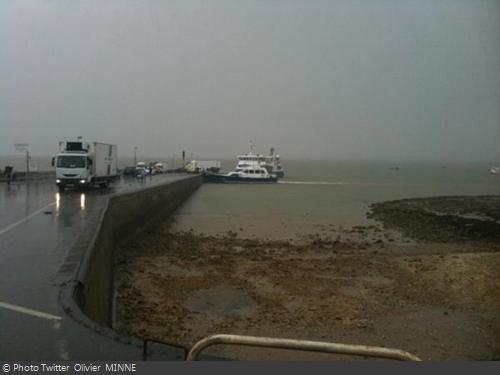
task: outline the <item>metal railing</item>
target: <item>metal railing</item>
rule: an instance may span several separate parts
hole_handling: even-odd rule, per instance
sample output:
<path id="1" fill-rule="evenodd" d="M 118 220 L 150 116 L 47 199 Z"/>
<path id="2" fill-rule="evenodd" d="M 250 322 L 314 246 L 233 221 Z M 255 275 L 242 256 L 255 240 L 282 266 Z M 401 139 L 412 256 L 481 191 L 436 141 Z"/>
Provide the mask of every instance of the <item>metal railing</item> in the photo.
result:
<path id="1" fill-rule="evenodd" d="M 186 358 L 187 361 L 193 361 L 197 360 L 203 350 L 214 345 L 234 345 L 258 347 L 318 352 L 337 354 L 350 355 L 406 361 L 421 361 L 421 359 L 411 353 L 397 349 L 373 346 L 357 345 L 324 342 L 288 339 L 236 335 L 222 334 L 207 337 L 197 342 L 189 351 Z"/>

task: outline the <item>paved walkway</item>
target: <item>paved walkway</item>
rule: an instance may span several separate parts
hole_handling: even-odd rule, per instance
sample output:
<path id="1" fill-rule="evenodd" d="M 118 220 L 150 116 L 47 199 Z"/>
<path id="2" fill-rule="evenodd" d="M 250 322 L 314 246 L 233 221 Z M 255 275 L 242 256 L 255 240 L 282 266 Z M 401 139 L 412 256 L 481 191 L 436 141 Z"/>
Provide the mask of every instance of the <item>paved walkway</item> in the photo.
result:
<path id="1" fill-rule="evenodd" d="M 65 314 L 59 302 L 58 296 L 60 288 L 59 270 L 69 250 L 89 217 L 94 216 L 102 209 L 106 196 L 114 192 L 138 189 L 143 185 L 157 184 L 184 178 L 178 175 L 162 175 L 147 179 L 142 184 L 134 180 L 123 182 L 105 192 L 97 190 L 84 193 L 73 191 L 58 195 L 53 180 L 41 181 L 30 184 L 29 190 L 24 183 L 0 184 L 0 360 L 62 360 L 66 359 L 81 360 L 141 360 L 143 348 L 118 342 L 84 327 Z M 179 359 L 180 350 L 168 350 L 161 359 Z"/>

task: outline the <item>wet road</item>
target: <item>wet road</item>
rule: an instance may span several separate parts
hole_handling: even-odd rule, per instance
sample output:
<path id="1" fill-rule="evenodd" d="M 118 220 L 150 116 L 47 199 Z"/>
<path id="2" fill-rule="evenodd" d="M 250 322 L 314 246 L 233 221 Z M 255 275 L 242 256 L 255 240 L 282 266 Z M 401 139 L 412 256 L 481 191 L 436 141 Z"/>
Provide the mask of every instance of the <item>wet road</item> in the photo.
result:
<path id="1" fill-rule="evenodd" d="M 138 189 L 145 185 L 152 185 L 184 178 L 184 175 L 161 175 L 139 182 L 134 179 L 122 181 L 109 190 L 75 191 L 68 191 L 59 195 L 52 179 L 33 183 L 28 187 L 23 183 L 9 185 L 0 183 L 0 360 L 4 360 L 119 359 L 141 359 L 141 352 L 139 348 L 121 344 L 83 327 L 64 314 L 58 300 L 59 286 L 59 269 L 81 230 L 85 225 L 87 217 L 101 208 L 106 196 L 112 193 Z"/>

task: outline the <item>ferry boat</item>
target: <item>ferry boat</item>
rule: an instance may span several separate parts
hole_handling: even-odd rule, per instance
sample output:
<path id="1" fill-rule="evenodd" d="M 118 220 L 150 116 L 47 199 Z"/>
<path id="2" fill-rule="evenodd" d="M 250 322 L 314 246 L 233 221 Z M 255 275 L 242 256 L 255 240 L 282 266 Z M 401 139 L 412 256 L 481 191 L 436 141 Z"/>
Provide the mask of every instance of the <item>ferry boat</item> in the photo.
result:
<path id="1" fill-rule="evenodd" d="M 276 183 L 278 178 L 277 176 L 268 173 L 268 172 L 265 168 L 257 166 L 247 166 L 249 167 L 239 168 L 234 171 L 224 174 L 212 173 L 208 172 L 204 173 L 204 179 L 206 182 L 225 183 Z"/>
<path id="2" fill-rule="evenodd" d="M 236 172 L 240 169 L 259 166 L 265 168 L 269 174 L 271 174 L 281 178 L 284 177 L 284 170 L 281 164 L 280 156 L 274 153 L 275 149 L 271 147 L 269 155 L 256 154 L 254 151 L 255 145 L 250 141 L 250 150 L 247 154 L 237 156 L 238 160 L 236 167 Z"/>

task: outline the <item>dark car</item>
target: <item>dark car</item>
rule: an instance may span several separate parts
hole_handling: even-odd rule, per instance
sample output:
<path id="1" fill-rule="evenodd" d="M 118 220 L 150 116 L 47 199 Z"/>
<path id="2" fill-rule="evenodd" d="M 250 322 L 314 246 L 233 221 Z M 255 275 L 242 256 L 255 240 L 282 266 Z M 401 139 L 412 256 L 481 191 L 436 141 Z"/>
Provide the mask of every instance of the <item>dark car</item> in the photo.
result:
<path id="1" fill-rule="evenodd" d="M 123 171 L 123 176 L 127 176 L 134 177 L 137 175 L 137 168 L 135 167 L 125 167 Z"/>

